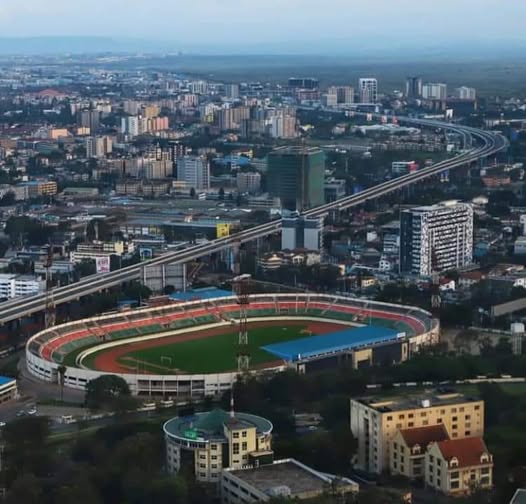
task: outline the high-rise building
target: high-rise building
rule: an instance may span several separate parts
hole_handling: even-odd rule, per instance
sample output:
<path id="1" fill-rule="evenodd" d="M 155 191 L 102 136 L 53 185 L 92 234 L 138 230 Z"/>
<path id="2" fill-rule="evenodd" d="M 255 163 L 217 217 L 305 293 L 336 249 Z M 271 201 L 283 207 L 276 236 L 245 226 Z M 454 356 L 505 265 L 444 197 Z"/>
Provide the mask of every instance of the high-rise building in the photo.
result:
<path id="1" fill-rule="evenodd" d="M 470 204 L 453 201 L 449 201 L 434 205 L 418 207 L 403 211 L 401 215 L 400 268 L 401 272 L 409 272 L 414 274 L 428 276 L 433 273 L 462 267 L 471 263 L 473 256 L 473 208 Z"/>
<path id="2" fill-rule="evenodd" d="M 239 84 L 235 83 L 228 83 L 230 84 L 225 84 L 225 96 L 227 99 L 236 100 L 240 97 L 240 88 Z"/>
<path id="3" fill-rule="evenodd" d="M 101 113 L 97 110 L 93 110 L 87 109 L 89 110 L 80 110 L 78 117 L 78 124 L 83 127 L 90 128 L 90 132 L 93 134 L 100 126 L 100 119 Z"/>
<path id="4" fill-rule="evenodd" d="M 259 193 L 261 184 L 261 174 L 258 172 L 239 172 L 236 178 L 237 188 L 240 193 L 246 193 L 255 194 Z"/>
<path id="5" fill-rule="evenodd" d="M 269 193 L 273 196 L 281 199 L 282 209 L 302 211 L 308 208 L 324 204 L 324 186 L 325 156 L 321 149 L 313 147 L 285 146 L 273 150 L 268 156 L 268 171 L 267 176 Z"/>
<path id="6" fill-rule="evenodd" d="M 458 99 L 465 100 L 472 100 L 470 101 L 476 100 L 476 89 L 470 87 L 462 86 L 455 90 L 455 95 Z"/>
<path id="7" fill-rule="evenodd" d="M 445 100 L 447 97 L 447 84 L 441 83 L 425 83 L 422 87 L 422 98 L 429 100 Z"/>
<path id="8" fill-rule="evenodd" d="M 421 98 L 422 94 L 423 83 L 422 78 L 415 76 L 406 78 L 406 97 L 411 98 Z"/>
<path id="9" fill-rule="evenodd" d="M 324 221 L 323 217 L 319 218 L 293 217 L 295 218 L 284 218 L 282 224 L 282 250 L 289 250 L 304 249 L 314 251 L 319 251 L 323 246 L 323 231 Z"/>
<path id="10" fill-rule="evenodd" d="M 112 138 L 108 136 L 98 136 L 96 137 L 88 137 L 86 140 L 86 152 L 87 158 L 104 158 L 108 154 L 112 153 L 113 143 Z"/>
<path id="11" fill-rule="evenodd" d="M 376 78 L 359 78 L 359 84 L 360 102 L 364 104 L 372 104 L 377 103 L 378 97 L 378 83 Z"/>
<path id="12" fill-rule="evenodd" d="M 292 88 L 296 88 L 314 90 L 319 87 L 319 80 L 312 78 L 289 78 L 288 82 L 288 86 Z"/>
<path id="13" fill-rule="evenodd" d="M 189 188 L 193 188 L 197 190 L 205 189 L 209 189 L 210 185 L 210 166 L 205 156 L 185 156 L 177 159 L 177 180 L 184 181 Z"/>

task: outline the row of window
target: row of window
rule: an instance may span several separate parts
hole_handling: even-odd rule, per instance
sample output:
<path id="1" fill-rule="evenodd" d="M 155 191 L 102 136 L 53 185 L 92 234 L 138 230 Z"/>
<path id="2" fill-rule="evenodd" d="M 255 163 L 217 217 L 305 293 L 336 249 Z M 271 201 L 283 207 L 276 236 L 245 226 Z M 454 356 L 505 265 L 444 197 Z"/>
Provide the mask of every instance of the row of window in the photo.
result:
<path id="1" fill-rule="evenodd" d="M 420 417 L 427 417 L 427 412 L 422 410 L 419 414 Z M 405 414 L 399 414 L 397 418 L 399 420 L 405 420 Z M 414 418 L 415 414 L 412 413 L 407 414 L 407 418 L 410 419 Z M 466 408 L 462 407 L 458 407 L 458 412 L 464 412 Z M 447 410 L 441 409 L 439 413 L 441 415 L 445 415 Z M 393 415 L 387 416 L 387 421 L 393 421 Z M 475 405 L 473 409 L 477 411 L 480 409 L 480 405 Z M 457 408 L 452 408 L 450 413 L 457 413 Z M 466 415 L 464 419 L 468 420 L 471 418 L 470 415 Z M 457 421 L 458 419 L 456 416 L 452 418 L 452 421 Z"/>

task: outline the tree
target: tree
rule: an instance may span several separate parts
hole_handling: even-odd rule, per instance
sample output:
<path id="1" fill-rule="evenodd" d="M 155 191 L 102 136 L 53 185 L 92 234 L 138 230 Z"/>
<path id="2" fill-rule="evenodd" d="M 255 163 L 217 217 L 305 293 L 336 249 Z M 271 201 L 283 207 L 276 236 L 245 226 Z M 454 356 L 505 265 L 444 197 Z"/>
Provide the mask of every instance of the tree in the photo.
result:
<path id="1" fill-rule="evenodd" d="M 89 381 L 86 386 L 85 403 L 91 409 L 106 409 L 124 411 L 133 406 L 133 399 L 131 395 L 130 389 L 126 381 L 121 377 L 114 375 L 104 375 Z"/>
<path id="2" fill-rule="evenodd" d="M 111 237 L 111 229 L 108 223 L 102 219 L 92 219 L 88 224 L 86 231 L 86 236 L 88 240 L 92 241 L 97 239 L 101 241 L 108 241 Z"/>
<path id="3" fill-rule="evenodd" d="M 8 492 L 5 504 L 39 504 L 42 502 L 43 492 L 42 486 L 40 482 L 33 474 L 29 473 L 25 474 L 21 473 L 14 482 Z"/>

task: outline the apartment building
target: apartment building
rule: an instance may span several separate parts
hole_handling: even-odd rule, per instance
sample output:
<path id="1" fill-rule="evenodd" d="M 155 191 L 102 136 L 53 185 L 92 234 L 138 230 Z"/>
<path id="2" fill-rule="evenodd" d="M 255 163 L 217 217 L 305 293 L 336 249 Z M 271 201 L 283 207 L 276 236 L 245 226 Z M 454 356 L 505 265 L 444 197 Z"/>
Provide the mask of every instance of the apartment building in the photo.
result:
<path id="1" fill-rule="evenodd" d="M 459 393 L 439 393 L 387 398 L 374 398 L 352 399 L 350 406 L 350 424 L 352 433 L 358 440 L 358 450 L 355 463 L 356 468 L 372 473 L 380 474 L 389 468 L 391 443 L 400 430 L 439 425 L 443 425 L 451 439 L 460 439 L 468 437 L 482 437 L 484 432 L 484 401 L 467 397 Z"/>

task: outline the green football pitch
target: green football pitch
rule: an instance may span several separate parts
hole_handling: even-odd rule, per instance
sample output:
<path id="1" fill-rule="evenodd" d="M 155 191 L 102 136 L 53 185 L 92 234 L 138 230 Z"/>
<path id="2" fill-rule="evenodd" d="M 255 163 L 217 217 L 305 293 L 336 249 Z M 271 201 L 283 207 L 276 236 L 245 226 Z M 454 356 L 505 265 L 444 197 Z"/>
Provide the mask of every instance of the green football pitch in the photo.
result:
<path id="1" fill-rule="evenodd" d="M 162 340 L 158 340 L 158 344 L 150 348 L 133 351 L 119 357 L 117 361 L 120 365 L 145 372 L 171 374 L 182 372 L 197 374 L 202 373 L 227 372 L 237 369 L 238 333 L 232 332 L 204 338 L 162 345 Z M 277 326 L 249 329 L 250 366 L 253 367 L 278 360 L 277 357 L 261 349 L 261 346 L 307 337 L 311 335 L 306 325 Z"/>

